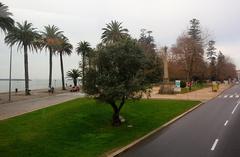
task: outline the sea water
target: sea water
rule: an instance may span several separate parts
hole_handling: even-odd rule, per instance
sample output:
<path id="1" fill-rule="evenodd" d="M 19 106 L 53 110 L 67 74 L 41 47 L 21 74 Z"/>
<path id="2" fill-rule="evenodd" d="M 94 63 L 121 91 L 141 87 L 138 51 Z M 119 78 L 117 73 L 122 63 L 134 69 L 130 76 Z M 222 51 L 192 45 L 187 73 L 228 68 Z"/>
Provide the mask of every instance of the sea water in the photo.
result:
<path id="1" fill-rule="evenodd" d="M 46 79 L 34 79 L 30 81 L 29 82 L 29 88 L 30 90 L 41 89 L 47 89 L 48 87 L 48 80 Z M 25 83 L 24 80 L 12 80 L 12 86 L 11 90 L 14 91 L 17 87 L 18 91 L 24 91 L 25 87 Z M 9 81 L 7 80 L 0 80 L 0 92 L 8 92 L 9 88 Z M 61 87 L 62 85 L 62 84 L 61 80 L 55 79 L 53 79 L 52 82 L 52 86 L 55 88 Z M 68 86 L 73 84 L 72 81 L 73 80 L 65 80 L 65 82 Z"/>

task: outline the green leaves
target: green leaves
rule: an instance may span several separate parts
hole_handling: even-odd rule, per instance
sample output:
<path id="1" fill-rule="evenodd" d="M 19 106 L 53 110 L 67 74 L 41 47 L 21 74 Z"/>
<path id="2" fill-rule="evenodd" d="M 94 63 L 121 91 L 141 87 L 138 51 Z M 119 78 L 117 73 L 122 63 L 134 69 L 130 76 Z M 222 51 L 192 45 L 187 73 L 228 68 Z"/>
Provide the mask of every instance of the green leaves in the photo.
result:
<path id="1" fill-rule="evenodd" d="M 14 21 L 11 17 L 12 15 L 12 13 L 8 11 L 8 6 L 5 5 L 0 2 L 0 27 L 2 30 L 2 31 L 6 33 L 7 31 L 11 30 L 14 26 Z"/>
<path id="2" fill-rule="evenodd" d="M 70 44 L 69 39 L 66 37 L 62 35 L 62 36 L 59 41 L 59 44 L 57 48 L 57 51 L 60 53 L 68 55 L 71 55 L 73 48 L 72 44 Z"/>
<path id="3" fill-rule="evenodd" d="M 56 51 L 57 51 L 58 47 L 63 36 L 63 31 L 60 30 L 57 26 L 53 25 L 47 25 L 49 26 L 44 26 L 44 31 L 41 32 L 42 38 L 42 47 L 46 47 L 45 48 L 50 50 L 51 48 L 52 53 Z"/>
<path id="4" fill-rule="evenodd" d="M 24 46 L 28 47 L 28 49 L 32 50 L 36 50 L 38 49 L 38 45 L 35 41 L 40 39 L 40 36 L 37 30 L 33 27 L 32 23 L 28 23 L 27 21 L 24 21 L 23 24 L 17 22 L 15 27 L 10 31 L 8 33 L 6 37 L 5 38 L 5 43 L 6 43 L 11 46 L 15 45 L 16 44 L 18 48 L 19 49 L 23 47 Z"/>
<path id="5" fill-rule="evenodd" d="M 144 68 L 147 61 L 145 56 L 142 50 L 136 41 L 131 39 L 124 39 L 120 41 L 106 46 L 105 46 L 98 50 L 98 55 L 96 63 L 96 68 L 87 73 L 86 80 L 86 92 L 90 94 L 94 93 L 93 90 L 97 94 L 98 98 L 104 99 L 104 101 L 112 100 L 116 101 L 121 99 L 122 97 L 131 98 L 139 98 L 139 94 L 136 93 L 146 92 L 145 91 L 148 85 L 145 81 Z M 96 83 L 93 87 L 92 83 Z"/>
<path id="6" fill-rule="evenodd" d="M 80 77 L 80 71 L 77 69 L 71 69 L 71 70 L 67 72 L 67 76 L 70 78 L 74 78 L 73 79 Z"/>
<path id="7" fill-rule="evenodd" d="M 92 50 L 90 46 L 90 43 L 85 41 L 82 41 L 78 43 L 76 50 L 79 56 L 81 54 L 83 56 L 88 56 L 89 55 L 88 52 L 89 54 L 91 50 Z"/>
<path id="8" fill-rule="evenodd" d="M 102 28 L 103 32 L 104 31 L 101 38 L 104 44 L 105 43 L 113 43 L 118 41 L 127 37 L 129 37 L 128 30 L 128 29 L 122 27 L 122 23 L 117 21 L 110 21 L 112 22 L 108 24 L 107 23 L 105 28 Z"/>

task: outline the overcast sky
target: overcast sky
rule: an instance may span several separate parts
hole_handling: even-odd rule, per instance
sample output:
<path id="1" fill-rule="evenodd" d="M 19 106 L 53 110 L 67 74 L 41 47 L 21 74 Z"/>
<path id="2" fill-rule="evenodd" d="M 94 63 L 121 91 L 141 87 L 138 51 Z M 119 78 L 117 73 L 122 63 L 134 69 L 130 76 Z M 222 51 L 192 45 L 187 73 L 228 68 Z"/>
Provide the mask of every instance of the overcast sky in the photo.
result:
<path id="1" fill-rule="evenodd" d="M 131 35 L 136 38 L 139 37 L 140 29 L 144 28 L 148 30 L 152 30 L 156 43 L 158 47 L 166 45 L 170 46 L 175 43 L 177 37 L 188 28 L 189 22 L 192 18 L 196 18 L 200 20 L 203 30 L 207 30 L 211 36 L 211 39 L 215 40 L 217 49 L 222 51 L 226 55 L 231 56 L 239 69 L 240 67 L 240 0 L 37 0 L 3 0 L 1 1 L 9 7 L 10 11 L 14 14 L 13 18 L 19 22 L 27 21 L 33 23 L 34 27 L 42 30 L 44 25 L 55 25 L 59 27 L 70 40 L 75 49 L 77 42 L 84 40 L 90 42 L 93 47 L 99 43 L 103 27 L 112 20 L 116 20 L 123 22 L 123 26 L 129 29 Z M 42 78 L 40 79 L 48 78 L 48 55 L 46 52 L 38 53 L 33 52 L 29 54 L 29 70 L 31 79 Z M 3 43 L 4 35 L 1 31 L 0 44 L 0 78 L 7 78 L 9 71 L 9 48 Z M 19 52 L 14 47 L 13 58 L 13 78 L 24 78 L 23 53 Z M 81 56 L 73 55 L 64 57 L 65 71 L 73 68 L 77 68 Z M 53 62 L 53 78 L 56 79 L 60 78 L 60 71 L 59 56 L 55 56 Z"/>

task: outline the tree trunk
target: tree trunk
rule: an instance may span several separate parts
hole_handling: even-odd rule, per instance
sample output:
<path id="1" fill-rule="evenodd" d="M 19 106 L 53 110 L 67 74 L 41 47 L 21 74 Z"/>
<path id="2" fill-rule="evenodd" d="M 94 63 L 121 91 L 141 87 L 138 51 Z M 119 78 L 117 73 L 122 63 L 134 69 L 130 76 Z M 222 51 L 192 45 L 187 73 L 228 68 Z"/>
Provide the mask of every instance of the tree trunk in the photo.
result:
<path id="1" fill-rule="evenodd" d="M 113 110 L 112 121 L 112 125 L 115 126 L 120 126 L 121 125 L 121 121 L 119 115 L 120 111 L 115 103 L 116 102 L 111 102 L 110 105 L 112 106 Z"/>
<path id="2" fill-rule="evenodd" d="M 190 62 L 189 71 L 188 78 L 189 76 L 188 80 L 189 79 L 188 81 L 190 84 L 189 90 L 191 91 L 192 87 L 191 88 L 192 84 L 191 86 L 192 80 L 193 68 L 194 58 L 194 54 L 192 54 Z"/>
<path id="3" fill-rule="evenodd" d="M 88 65 L 89 67 L 87 68 L 91 69 L 92 65 L 92 61 L 91 57 L 88 57 Z"/>
<path id="4" fill-rule="evenodd" d="M 82 59 L 82 84 L 84 90 L 85 80 L 85 54 L 83 54 Z"/>
<path id="5" fill-rule="evenodd" d="M 115 126 L 120 126 L 122 122 L 121 121 L 120 116 L 120 112 L 122 108 L 125 103 L 125 96 L 123 96 L 120 104 L 118 108 L 116 104 L 113 100 L 110 104 L 112 106 L 113 110 L 114 114 L 113 112 L 112 121 L 112 125 Z"/>
<path id="6" fill-rule="evenodd" d="M 53 87 L 52 86 L 52 57 L 53 53 L 52 55 L 53 51 L 52 53 L 52 48 L 49 48 L 49 54 L 50 52 L 49 57 L 49 88 Z"/>
<path id="7" fill-rule="evenodd" d="M 25 76 L 25 95 L 30 95 L 29 86 L 29 79 L 28 64 L 28 58 L 27 47 L 28 46 L 24 45 L 24 62 Z"/>
<path id="8" fill-rule="evenodd" d="M 60 52 L 60 60 L 61 68 L 62 82 L 62 90 L 66 90 L 65 86 L 64 73 L 63 60 L 62 56 L 62 52 Z"/>
<path id="9" fill-rule="evenodd" d="M 116 111 L 114 111 L 112 118 L 112 125 L 115 126 L 120 126 L 121 124 L 120 116 L 119 115 L 119 111 L 114 112 Z"/>
<path id="10" fill-rule="evenodd" d="M 77 86 L 77 80 L 78 79 L 74 78 L 73 79 L 74 86 Z"/>

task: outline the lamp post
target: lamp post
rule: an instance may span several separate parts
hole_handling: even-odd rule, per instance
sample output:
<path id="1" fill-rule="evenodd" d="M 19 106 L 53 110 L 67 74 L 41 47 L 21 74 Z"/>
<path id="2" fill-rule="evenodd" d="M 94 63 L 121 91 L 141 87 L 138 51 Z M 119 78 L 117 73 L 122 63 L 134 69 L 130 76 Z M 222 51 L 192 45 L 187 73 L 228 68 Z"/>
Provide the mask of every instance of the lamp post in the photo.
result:
<path id="1" fill-rule="evenodd" d="M 12 74 L 12 45 L 10 48 L 10 65 L 9 78 L 9 103 L 11 100 L 11 86 L 12 76 L 11 72 Z"/>

